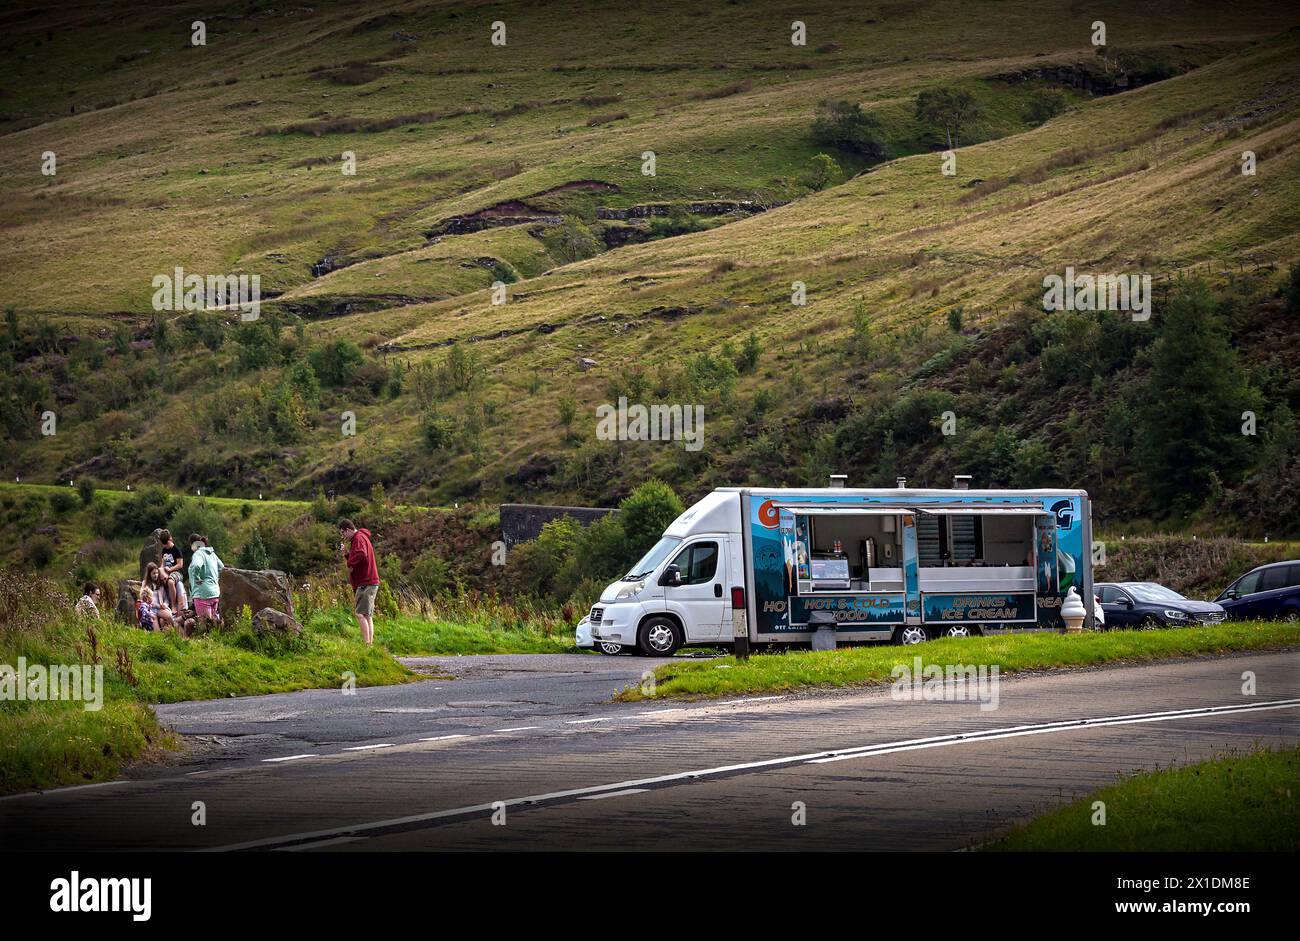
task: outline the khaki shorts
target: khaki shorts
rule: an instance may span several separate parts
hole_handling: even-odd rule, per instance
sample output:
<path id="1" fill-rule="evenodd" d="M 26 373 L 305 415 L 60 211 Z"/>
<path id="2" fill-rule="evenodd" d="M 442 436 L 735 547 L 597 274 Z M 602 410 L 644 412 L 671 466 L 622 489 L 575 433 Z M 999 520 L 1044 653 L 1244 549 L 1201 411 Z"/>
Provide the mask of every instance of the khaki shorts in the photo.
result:
<path id="1" fill-rule="evenodd" d="M 355 614 L 365 617 L 373 617 L 378 585 L 367 585 L 354 589 L 355 601 Z"/>

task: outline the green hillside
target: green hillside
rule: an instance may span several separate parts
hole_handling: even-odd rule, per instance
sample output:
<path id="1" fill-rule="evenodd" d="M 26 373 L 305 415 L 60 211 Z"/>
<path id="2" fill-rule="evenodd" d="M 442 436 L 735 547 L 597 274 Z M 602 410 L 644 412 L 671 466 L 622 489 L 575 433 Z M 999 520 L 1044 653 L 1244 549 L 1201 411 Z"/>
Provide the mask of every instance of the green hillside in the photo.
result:
<path id="1" fill-rule="evenodd" d="M 8 309 L 3 398 L 7 477 L 52 484 L 90 475 L 114 487 L 152 482 L 224 496 L 310 499 L 323 488 L 366 496 L 375 482 L 414 504 L 525 499 L 610 505 L 654 475 L 689 497 L 720 484 L 819 482 L 836 470 L 858 483 L 941 483 L 958 471 L 989 484 L 1087 486 L 1105 524 L 1187 519 L 1208 530 L 1299 535 L 1300 286 L 1290 267 L 1300 258 L 1299 15 L 1278 3 L 1099 3 L 921 2 L 669 4 L 594 10 L 587 4 L 388 2 L 281 7 L 265 2 L 126 8 L 109 3 L 17 8 L 0 16 L 7 67 L 0 94 L 0 305 Z M 1043 278 L 1071 267 L 1083 272 L 1150 274 L 1157 292 L 1153 318 L 1042 310 Z M 262 318 L 153 311 L 153 277 L 175 270 L 261 276 Z M 620 399 L 704 407 L 704 446 L 599 440 L 595 409 Z M 942 173 L 943 131 L 917 113 L 918 94 L 965 91 L 979 112 L 962 126 L 954 176 Z M 885 154 L 834 143 L 813 129 L 821 101 L 859 103 Z M 817 154 L 832 157 L 840 175 L 818 180 Z M 1094 19 L 1107 27 L 1104 55 L 1089 42 Z M 205 21 L 207 45 L 191 46 L 192 21 Z M 806 23 L 807 45 L 791 45 L 792 20 Z M 1245 149 L 1259 161 L 1255 176 L 1239 172 Z M 55 176 L 41 175 L 44 152 L 58 156 Z M 1241 435 L 1242 412 L 1254 414 L 1258 433 Z M 43 413 L 56 415 L 57 433 L 42 434 Z"/>

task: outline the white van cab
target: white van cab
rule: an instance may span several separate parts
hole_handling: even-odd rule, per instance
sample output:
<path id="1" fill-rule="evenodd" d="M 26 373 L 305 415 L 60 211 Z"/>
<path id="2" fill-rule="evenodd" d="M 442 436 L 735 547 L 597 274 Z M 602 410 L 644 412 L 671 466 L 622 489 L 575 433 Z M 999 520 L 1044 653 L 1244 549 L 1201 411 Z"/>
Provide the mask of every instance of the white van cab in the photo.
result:
<path id="1" fill-rule="evenodd" d="M 660 540 L 620 579 L 607 587 L 588 616 L 592 638 L 597 645 L 615 643 L 655 656 L 669 656 L 681 646 L 733 641 L 732 600 L 744 611 L 744 555 L 742 546 L 741 503 L 735 491 L 714 491 L 686 511 L 669 526 Z"/>

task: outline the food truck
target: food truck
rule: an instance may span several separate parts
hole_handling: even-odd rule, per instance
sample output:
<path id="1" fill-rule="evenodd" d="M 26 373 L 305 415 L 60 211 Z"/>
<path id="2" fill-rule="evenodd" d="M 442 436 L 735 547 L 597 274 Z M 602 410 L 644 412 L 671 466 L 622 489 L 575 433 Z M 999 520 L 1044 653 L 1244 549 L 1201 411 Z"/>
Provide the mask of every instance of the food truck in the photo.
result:
<path id="1" fill-rule="evenodd" d="M 908 488 L 902 478 L 894 489 L 851 489 L 837 476 L 827 488 L 719 488 L 679 515 L 645 556 L 602 594 L 581 627 L 606 652 L 629 647 L 661 657 L 684 645 L 728 645 L 743 637 L 754 646 L 809 643 L 817 629 L 833 629 L 836 642 L 917 643 L 931 638 L 1064 627 L 1059 611 L 1069 588 L 1076 588 L 1087 609 L 1087 623 L 1093 622 L 1090 504 L 1085 490 L 969 489 L 968 478 L 957 477 L 951 489 Z"/>

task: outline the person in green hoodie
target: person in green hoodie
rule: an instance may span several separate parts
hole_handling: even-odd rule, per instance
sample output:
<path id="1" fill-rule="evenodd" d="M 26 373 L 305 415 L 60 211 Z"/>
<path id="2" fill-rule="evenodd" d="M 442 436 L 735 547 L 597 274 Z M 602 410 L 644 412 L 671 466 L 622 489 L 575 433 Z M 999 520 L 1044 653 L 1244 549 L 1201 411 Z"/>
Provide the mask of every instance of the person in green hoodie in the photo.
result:
<path id="1" fill-rule="evenodd" d="M 220 596 L 219 576 L 224 564 L 213 549 L 209 546 L 207 537 L 199 534 L 191 534 L 189 540 L 192 555 L 188 568 L 190 593 L 198 620 L 220 621 L 218 604 Z"/>

